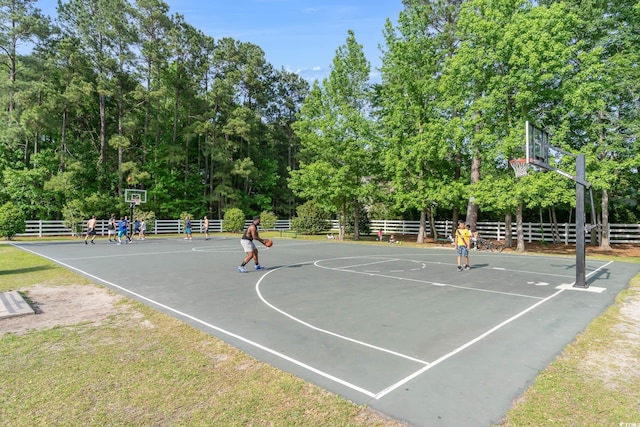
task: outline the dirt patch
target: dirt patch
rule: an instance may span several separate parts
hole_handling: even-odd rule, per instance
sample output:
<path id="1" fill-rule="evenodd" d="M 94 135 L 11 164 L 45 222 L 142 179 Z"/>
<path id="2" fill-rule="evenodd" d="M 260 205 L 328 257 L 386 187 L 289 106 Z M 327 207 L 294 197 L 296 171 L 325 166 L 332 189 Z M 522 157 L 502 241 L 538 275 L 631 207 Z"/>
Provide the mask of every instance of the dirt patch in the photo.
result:
<path id="1" fill-rule="evenodd" d="M 640 293 L 636 292 L 625 300 L 620 310 L 620 314 L 616 321 L 616 325 L 611 329 L 607 345 L 604 349 L 590 351 L 581 366 L 585 375 L 597 378 L 602 381 L 608 389 L 620 389 L 640 377 L 640 366 L 637 362 L 637 358 L 640 353 Z"/>
<path id="2" fill-rule="evenodd" d="M 36 314 L 7 318 L 0 320 L 0 334 L 7 333 L 13 333 L 20 336 L 30 330 L 38 330 L 60 326 L 73 325 L 85 322 L 99 323 L 112 315 L 121 311 L 117 304 L 123 297 L 100 287 L 87 285 L 50 286 L 36 285 L 31 287 L 18 290 L 28 299 Z"/>

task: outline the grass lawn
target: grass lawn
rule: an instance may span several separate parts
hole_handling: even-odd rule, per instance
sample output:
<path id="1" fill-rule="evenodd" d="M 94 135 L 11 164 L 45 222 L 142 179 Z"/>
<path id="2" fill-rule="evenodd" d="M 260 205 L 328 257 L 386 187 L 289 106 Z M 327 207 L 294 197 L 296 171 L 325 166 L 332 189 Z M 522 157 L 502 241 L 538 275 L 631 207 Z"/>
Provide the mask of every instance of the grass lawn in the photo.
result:
<path id="1" fill-rule="evenodd" d="M 184 323 L 127 298 L 118 296 L 112 312 L 103 319 L 30 330 L 24 333 L 7 333 L 0 319 L 0 426 L 88 425 L 281 426 L 392 426 L 401 424 L 256 360 L 215 338 Z M 536 381 L 514 405 L 503 422 L 505 426 L 611 426 L 640 424 L 640 275 L 617 298 L 616 303 L 597 319 L 538 377 Z M 0 291 L 21 290 L 27 298 L 32 287 L 95 286 L 86 279 L 51 262 L 7 245 L 0 245 Z"/>
<path id="2" fill-rule="evenodd" d="M 297 426 L 383 426 L 400 424 L 254 359 L 219 340 L 184 323 L 127 298 L 120 298 L 112 314 L 99 322 L 85 322 L 30 331 L 23 334 L 5 333 L 2 323 L 12 319 L 0 320 L 0 426 L 79 426 L 127 425 L 242 426 L 250 425 Z M 51 262 L 7 245 L 0 245 L 0 292 L 19 289 L 27 294 L 30 286 L 93 286 L 86 279 Z"/>

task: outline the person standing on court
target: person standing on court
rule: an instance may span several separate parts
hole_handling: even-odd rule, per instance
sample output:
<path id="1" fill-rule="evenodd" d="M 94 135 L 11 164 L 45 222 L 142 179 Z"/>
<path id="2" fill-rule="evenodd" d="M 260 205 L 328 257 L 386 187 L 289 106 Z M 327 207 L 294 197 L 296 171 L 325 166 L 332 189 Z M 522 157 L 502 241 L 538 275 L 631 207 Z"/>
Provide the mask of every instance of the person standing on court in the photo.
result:
<path id="1" fill-rule="evenodd" d="M 457 270 L 461 272 L 463 268 L 461 264 L 462 258 L 464 255 L 465 259 L 465 263 L 464 270 L 470 270 L 469 259 L 469 252 L 471 241 L 471 235 L 470 231 L 466 226 L 464 221 L 459 221 L 458 228 L 455 234 L 455 244 L 457 251 L 458 256 L 457 259 Z"/>
<path id="2" fill-rule="evenodd" d="M 209 221 L 208 216 L 204 216 L 204 226 L 205 240 L 209 240 L 210 239 L 209 228 Z"/>
<path id="3" fill-rule="evenodd" d="M 192 240 L 192 231 L 191 226 L 192 228 L 191 219 L 189 215 L 186 215 L 185 218 L 185 233 L 186 237 L 183 239 L 188 240 Z"/>
<path id="4" fill-rule="evenodd" d="M 140 225 L 139 240 L 145 240 L 146 230 L 146 223 L 144 218 L 143 218 Z"/>
<path id="5" fill-rule="evenodd" d="M 111 215 L 108 221 L 108 227 L 107 225 L 108 233 L 108 240 L 110 244 L 112 241 L 112 235 L 113 237 L 113 242 L 117 241 L 116 234 L 117 236 L 116 229 L 116 223 L 115 214 L 111 214 Z"/>
<path id="6" fill-rule="evenodd" d="M 140 222 L 138 218 L 135 218 L 134 223 L 133 237 L 134 236 L 139 235 L 140 229 Z M 139 241 L 139 236 L 138 239 Z"/>
<path id="7" fill-rule="evenodd" d="M 117 224 L 118 229 L 117 240 L 117 244 L 121 246 L 122 240 L 122 238 L 124 235 L 126 240 L 127 227 L 127 224 L 126 217 L 121 217 Z"/>
<path id="8" fill-rule="evenodd" d="M 126 242 L 127 244 L 132 242 L 131 233 L 130 226 L 129 228 L 130 222 L 128 216 L 124 216 L 123 220 L 124 224 L 125 231 L 124 235 L 126 238 Z"/>
<path id="9" fill-rule="evenodd" d="M 258 228 L 260 224 L 260 216 L 255 216 L 252 223 L 246 229 L 241 239 L 241 244 L 247 255 L 240 266 L 237 267 L 238 272 L 243 273 L 248 273 L 244 266 L 252 260 L 253 258 L 256 270 L 261 270 L 265 268 L 259 264 L 258 255 L 258 250 L 255 245 L 254 240 L 258 241 L 265 245 L 265 241 L 259 237 Z"/>
<path id="10" fill-rule="evenodd" d="M 96 231 L 96 226 L 97 220 L 95 215 L 94 215 L 88 220 L 86 225 L 87 229 L 86 235 L 84 241 L 85 245 L 89 244 L 88 243 L 87 240 L 89 236 L 92 236 L 91 241 L 92 244 L 95 244 L 94 240 L 95 240 L 97 232 Z"/>

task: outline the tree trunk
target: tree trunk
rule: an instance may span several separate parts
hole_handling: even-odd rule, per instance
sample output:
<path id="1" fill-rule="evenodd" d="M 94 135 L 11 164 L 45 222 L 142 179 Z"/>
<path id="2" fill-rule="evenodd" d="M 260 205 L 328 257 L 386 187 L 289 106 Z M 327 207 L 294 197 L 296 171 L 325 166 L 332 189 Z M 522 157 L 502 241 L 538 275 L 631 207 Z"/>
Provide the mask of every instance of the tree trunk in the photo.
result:
<path id="1" fill-rule="evenodd" d="M 345 236 L 346 220 L 346 211 L 347 213 L 346 205 L 343 203 L 341 210 L 341 214 L 339 214 L 339 239 L 340 241 L 344 241 Z"/>
<path id="2" fill-rule="evenodd" d="M 438 233 L 435 225 L 434 210 L 429 208 L 428 215 L 430 229 L 434 239 L 434 243 L 438 238 Z"/>
<path id="3" fill-rule="evenodd" d="M 601 215 L 601 223 L 600 232 L 601 236 L 600 241 L 600 249 L 607 250 L 611 250 L 609 232 L 609 223 L 608 206 L 609 200 L 608 191 L 605 189 L 602 190 Z"/>
<path id="4" fill-rule="evenodd" d="M 416 242 L 420 244 L 424 243 L 424 237 L 426 233 L 426 223 L 427 213 L 427 209 L 426 207 L 421 211 L 419 229 L 417 238 Z"/>
<path id="5" fill-rule="evenodd" d="M 461 178 L 461 169 L 462 157 L 458 151 L 455 156 L 455 163 L 454 180 L 457 181 Z M 458 223 L 459 215 L 459 211 L 457 207 L 454 207 L 453 210 L 452 223 L 453 221 L 452 230 L 452 235 Z"/>
<path id="6" fill-rule="evenodd" d="M 467 210 L 466 223 L 470 225 L 472 230 L 476 230 L 477 223 L 478 217 L 478 205 L 474 203 L 475 198 L 470 198 L 468 203 Z M 480 181 L 480 171 L 481 161 L 479 157 L 475 156 L 472 160 L 471 171 L 471 176 L 470 181 L 471 185 Z"/>
<path id="7" fill-rule="evenodd" d="M 519 202 L 516 213 L 517 240 L 517 245 L 516 252 L 524 252 L 525 250 L 524 240 L 523 219 L 523 209 L 522 202 Z"/>
<path id="8" fill-rule="evenodd" d="M 556 213 L 555 206 L 552 206 L 549 211 L 551 223 L 552 223 L 553 243 L 556 244 L 561 242 Z"/>
<path id="9" fill-rule="evenodd" d="M 65 107 L 62 111 L 61 136 L 60 147 L 60 152 L 61 150 L 60 156 L 59 171 L 63 173 L 66 169 L 66 158 L 67 148 L 66 143 L 67 121 L 67 108 Z"/>
<path id="10" fill-rule="evenodd" d="M 505 215 L 505 247 L 510 248 L 513 246 L 512 231 L 512 214 L 513 213 L 509 212 Z"/>
<path id="11" fill-rule="evenodd" d="M 354 238 L 356 241 L 360 239 L 359 220 L 359 202 L 356 197 L 356 199 L 354 199 Z"/>
<path id="12" fill-rule="evenodd" d="M 100 164 L 105 165 L 106 161 L 106 157 L 107 139 L 106 134 L 107 130 L 106 119 L 106 96 L 103 94 L 99 94 L 99 104 L 100 126 Z"/>

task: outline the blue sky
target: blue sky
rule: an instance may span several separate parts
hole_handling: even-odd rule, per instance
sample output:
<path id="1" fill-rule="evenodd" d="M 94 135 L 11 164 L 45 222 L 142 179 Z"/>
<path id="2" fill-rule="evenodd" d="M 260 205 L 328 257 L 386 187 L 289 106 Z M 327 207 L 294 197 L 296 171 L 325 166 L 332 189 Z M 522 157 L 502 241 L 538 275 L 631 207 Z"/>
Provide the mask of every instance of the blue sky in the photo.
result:
<path id="1" fill-rule="evenodd" d="M 366 58 L 371 62 L 374 81 L 376 72 L 375 68 L 380 66 L 380 52 L 378 45 L 383 43 L 382 31 L 387 17 L 395 23 L 399 13 L 403 8 L 401 0 L 164 0 L 170 7 L 170 14 L 177 13 L 183 15 L 188 23 L 214 38 L 231 37 L 237 40 L 254 43 L 262 48 L 268 61 L 277 69 L 284 68 L 309 80 L 326 78 L 337 48 L 345 43 L 348 29 L 354 30 L 356 39 L 363 47 Z M 39 0 L 35 5 L 46 14 L 54 16 L 57 0 Z"/>

